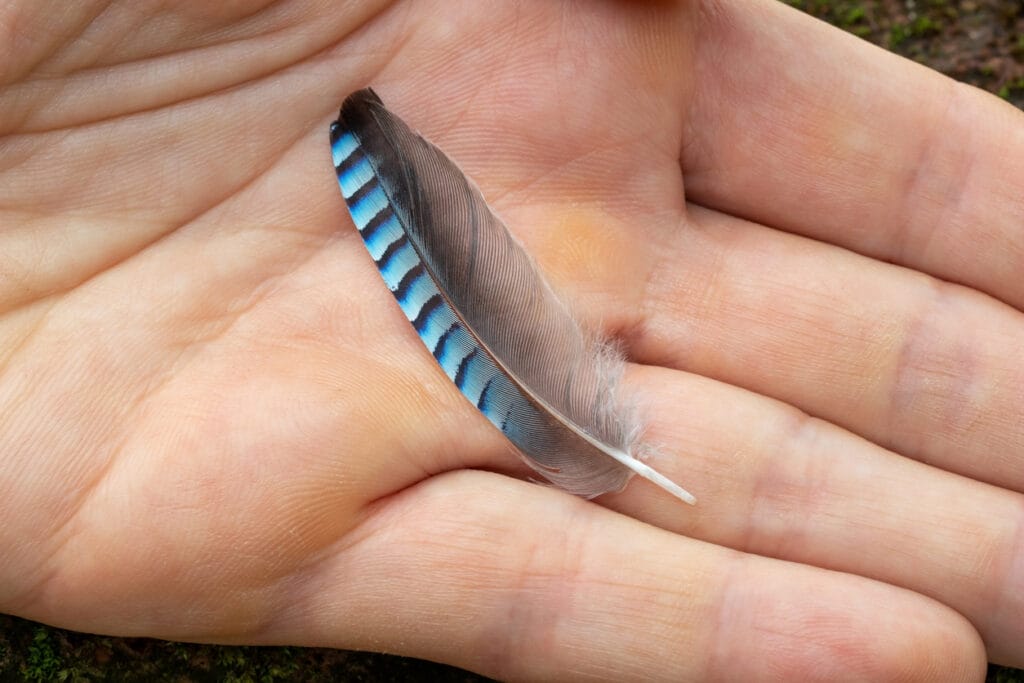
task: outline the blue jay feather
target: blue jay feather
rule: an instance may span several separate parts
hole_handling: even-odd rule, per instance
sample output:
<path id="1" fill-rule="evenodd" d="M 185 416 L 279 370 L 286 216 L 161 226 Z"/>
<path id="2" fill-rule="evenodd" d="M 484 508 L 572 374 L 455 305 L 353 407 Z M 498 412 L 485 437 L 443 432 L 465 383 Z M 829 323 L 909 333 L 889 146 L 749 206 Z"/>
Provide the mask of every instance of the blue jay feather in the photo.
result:
<path id="1" fill-rule="evenodd" d="M 563 303 L 556 297 L 526 252 L 487 205 L 478 189 L 439 149 L 418 135 L 386 107 L 371 89 L 363 89 L 348 96 L 330 130 L 333 161 L 341 190 L 354 222 L 383 279 L 427 349 L 460 392 L 513 443 L 526 462 L 555 485 L 587 498 L 622 489 L 635 472 L 691 504 L 693 497 L 634 456 L 638 428 L 615 404 L 615 383 L 624 363 L 602 343 L 584 334 Z"/>

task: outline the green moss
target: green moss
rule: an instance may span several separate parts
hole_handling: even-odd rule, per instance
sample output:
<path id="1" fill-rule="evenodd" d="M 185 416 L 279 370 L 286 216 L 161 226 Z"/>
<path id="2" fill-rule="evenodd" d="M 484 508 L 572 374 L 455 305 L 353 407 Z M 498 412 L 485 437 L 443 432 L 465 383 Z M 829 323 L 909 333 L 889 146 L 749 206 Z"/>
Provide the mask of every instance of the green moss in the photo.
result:
<path id="1" fill-rule="evenodd" d="M 889 43 L 890 47 L 898 46 L 910 38 L 925 38 L 941 34 L 945 24 L 940 20 L 924 13 L 908 23 L 896 23 L 891 26 L 889 33 Z"/>
<path id="2" fill-rule="evenodd" d="M 34 629 L 33 643 L 28 647 L 28 655 L 20 670 L 27 681 L 50 681 L 58 679 L 58 674 L 61 670 L 61 659 L 52 641 L 50 631 L 41 625 Z M 67 677 L 63 677 L 59 680 L 63 680 Z"/>
<path id="3" fill-rule="evenodd" d="M 71 683 L 114 681 L 121 683 L 147 683 L 151 681 L 259 683 L 358 681 L 432 680 L 441 683 L 481 683 L 488 679 L 451 667 L 406 658 L 327 649 L 284 647 L 235 647 L 171 642 L 139 638 L 122 639 L 69 632 L 0 614 L 0 681 L 64 681 Z"/>
<path id="4" fill-rule="evenodd" d="M 1024 77 L 1022 77 L 1004 85 L 997 90 L 997 95 L 1002 98 L 1008 100 L 1016 94 L 1024 94 Z"/>
<path id="5" fill-rule="evenodd" d="M 842 19 L 842 25 L 845 27 L 849 27 L 863 21 L 866 16 L 866 11 L 863 5 L 857 4 L 846 10 Z"/>
<path id="6" fill-rule="evenodd" d="M 892 26 L 889 31 L 888 42 L 890 47 L 897 47 L 900 45 L 911 35 L 909 27 L 904 24 L 897 23 Z"/>
<path id="7" fill-rule="evenodd" d="M 788 5 L 823 19 L 838 26 L 849 29 L 860 25 L 868 18 L 869 10 L 874 2 L 854 2 L 839 0 L 785 0 Z"/>
<path id="8" fill-rule="evenodd" d="M 912 25 L 912 35 L 920 37 L 937 34 L 941 32 L 943 25 L 941 21 L 934 19 L 928 15 L 921 15 L 915 19 Z"/>

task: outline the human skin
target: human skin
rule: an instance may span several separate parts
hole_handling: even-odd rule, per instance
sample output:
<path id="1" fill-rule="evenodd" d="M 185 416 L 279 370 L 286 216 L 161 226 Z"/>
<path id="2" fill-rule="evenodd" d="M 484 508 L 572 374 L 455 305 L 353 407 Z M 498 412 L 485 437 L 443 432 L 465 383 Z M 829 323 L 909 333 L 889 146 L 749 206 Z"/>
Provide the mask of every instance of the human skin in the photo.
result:
<path id="1" fill-rule="evenodd" d="M 227 643 L 293 644 L 388 651 L 447 662 L 503 679 L 980 680 L 987 660 L 1024 667 L 1024 115 L 999 100 L 884 52 L 769 0 L 669 2 L 204 2 L 12 0 L 0 6 L 0 524 L 0 611 L 82 631 Z M 384 288 L 347 214 L 332 172 L 327 129 L 345 95 L 370 83 L 393 109 L 459 162 L 586 323 L 621 343 L 630 361 L 624 387 L 645 414 L 657 468 L 698 496 L 692 509 L 642 480 L 590 503 L 530 482 L 501 436 L 449 384 Z"/>

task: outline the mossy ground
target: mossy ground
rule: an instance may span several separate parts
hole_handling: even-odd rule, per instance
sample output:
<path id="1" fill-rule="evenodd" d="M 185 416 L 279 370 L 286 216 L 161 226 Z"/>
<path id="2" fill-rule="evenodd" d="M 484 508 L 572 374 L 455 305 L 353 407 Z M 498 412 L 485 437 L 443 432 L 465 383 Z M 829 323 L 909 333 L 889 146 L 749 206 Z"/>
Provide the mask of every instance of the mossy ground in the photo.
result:
<path id="1" fill-rule="evenodd" d="M 442 683 L 473 683 L 489 680 L 458 669 L 418 660 L 375 654 L 314 648 L 264 647 L 235 647 L 189 644 L 138 638 L 115 638 L 70 632 L 11 617 L 0 615 L 0 681 L 65 682 L 72 683 L 90 681 L 202 683 L 266 683 L 332 681 L 361 682 L 427 680 Z"/>
<path id="2" fill-rule="evenodd" d="M 399 657 L 321 649 L 234 647 L 186 644 L 142 639 L 126 639 L 78 634 L 0 615 L 0 681 L 143 681 L 269 683 L 284 681 L 392 681 L 425 680 L 454 683 L 488 680 L 454 668 Z M 838 0 L 788 0 L 788 3 L 874 43 L 990 91 L 1024 109 L 1024 4 L 1017 0 L 869 0 L 862 2 Z M 1024 683 L 1024 671 L 992 667 L 989 673 L 989 683 Z"/>
<path id="3" fill-rule="evenodd" d="M 956 79 L 967 82 L 994 93 L 1024 109 L 1024 2 L 1012 0 L 785 0 L 791 5 L 878 45 L 936 69 Z"/>

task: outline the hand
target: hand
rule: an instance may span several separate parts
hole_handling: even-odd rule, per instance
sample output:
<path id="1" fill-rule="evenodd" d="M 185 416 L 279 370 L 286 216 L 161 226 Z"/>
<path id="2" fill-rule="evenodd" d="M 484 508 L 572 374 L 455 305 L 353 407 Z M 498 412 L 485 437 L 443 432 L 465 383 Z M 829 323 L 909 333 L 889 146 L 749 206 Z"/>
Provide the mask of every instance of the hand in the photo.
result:
<path id="1" fill-rule="evenodd" d="M 319 645 L 388 651 L 445 661 L 503 678 L 826 679 L 978 679 L 987 659 L 1024 667 L 1024 283 L 1024 115 L 990 97 L 882 52 L 774 2 L 385 3 L 61 3 L 15 0 L 0 11 L 0 443 L 0 610 L 78 630 L 202 641 Z M 444 378 L 387 293 L 348 218 L 332 173 L 326 130 L 344 96 L 365 84 L 461 164 L 586 321 L 622 341 L 633 362 L 626 382 L 650 420 L 647 440 L 662 447 L 655 466 L 699 496 L 692 510 L 640 480 L 595 504 L 507 476 L 520 470 L 505 442 Z"/>

